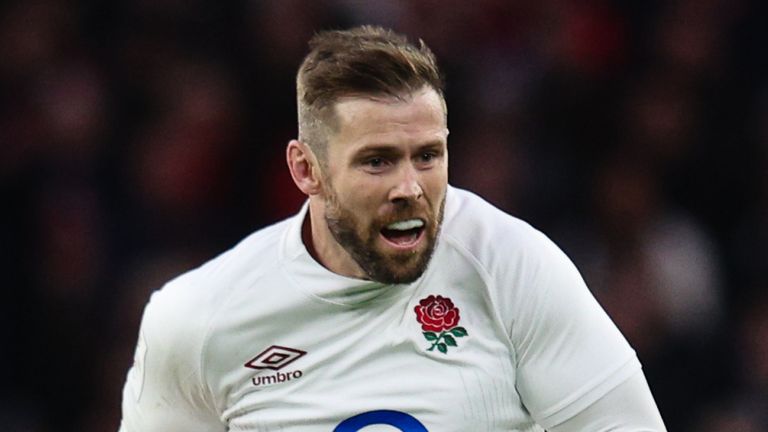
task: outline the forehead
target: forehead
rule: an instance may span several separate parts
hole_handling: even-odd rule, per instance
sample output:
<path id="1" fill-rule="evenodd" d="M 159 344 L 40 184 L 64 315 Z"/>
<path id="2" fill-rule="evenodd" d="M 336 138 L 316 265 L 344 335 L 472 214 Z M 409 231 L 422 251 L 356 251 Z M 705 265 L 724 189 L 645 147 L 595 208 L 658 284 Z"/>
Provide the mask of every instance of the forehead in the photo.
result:
<path id="1" fill-rule="evenodd" d="M 398 98 L 390 96 L 358 96 L 341 98 L 334 106 L 337 128 L 333 141 L 355 146 L 369 144 L 384 145 L 423 141 L 445 140 L 447 136 L 446 109 L 442 97 L 433 89 L 426 87 L 421 90 Z"/>

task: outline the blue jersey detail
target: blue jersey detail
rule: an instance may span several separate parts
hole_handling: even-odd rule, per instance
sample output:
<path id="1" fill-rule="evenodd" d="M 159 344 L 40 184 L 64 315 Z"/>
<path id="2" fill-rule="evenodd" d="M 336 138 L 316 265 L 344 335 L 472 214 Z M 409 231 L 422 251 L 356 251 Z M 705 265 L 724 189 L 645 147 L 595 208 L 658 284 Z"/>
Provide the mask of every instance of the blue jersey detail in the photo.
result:
<path id="1" fill-rule="evenodd" d="M 376 411 L 371 411 L 354 416 L 347 419 L 342 422 L 335 428 L 333 432 L 356 432 L 364 427 L 372 425 L 381 424 L 393 426 L 399 429 L 403 432 L 429 432 L 419 421 L 412 416 L 402 412 L 390 410 L 378 410 Z"/>

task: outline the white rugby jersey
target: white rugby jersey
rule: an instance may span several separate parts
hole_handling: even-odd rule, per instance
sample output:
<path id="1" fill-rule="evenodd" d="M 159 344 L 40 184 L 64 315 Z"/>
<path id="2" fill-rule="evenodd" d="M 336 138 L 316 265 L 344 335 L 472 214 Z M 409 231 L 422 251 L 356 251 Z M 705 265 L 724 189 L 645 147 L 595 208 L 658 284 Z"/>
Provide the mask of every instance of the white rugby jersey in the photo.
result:
<path id="1" fill-rule="evenodd" d="M 324 432 L 387 431 L 478 432 L 539 431 L 573 417 L 638 371 L 640 365 L 632 349 L 589 292 L 573 264 L 549 239 L 526 223 L 504 213 L 469 192 L 448 187 L 444 224 L 431 262 L 421 278 L 409 285 L 388 285 L 341 276 L 324 268 L 311 257 L 301 239 L 302 222 L 307 215 L 307 205 L 294 217 L 254 233 L 233 248 L 199 268 L 175 279 L 153 295 L 145 310 L 135 360 L 124 389 L 122 432 L 170 432 L 259 431 Z"/>

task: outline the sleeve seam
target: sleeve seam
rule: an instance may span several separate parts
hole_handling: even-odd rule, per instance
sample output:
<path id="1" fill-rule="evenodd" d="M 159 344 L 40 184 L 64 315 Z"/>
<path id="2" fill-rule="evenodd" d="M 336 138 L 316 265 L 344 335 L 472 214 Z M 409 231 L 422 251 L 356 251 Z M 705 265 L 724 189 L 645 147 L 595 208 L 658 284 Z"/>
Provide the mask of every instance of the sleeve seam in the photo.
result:
<path id="1" fill-rule="evenodd" d="M 498 299 L 493 293 L 496 287 L 495 282 L 491 275 L 476 256 L 457 239 L 454 237 L 444 233 L 444 239 L 455 248 L 463 256 L 470 261 L 486 285 L 485 294 L 490 297 L 489 301 L 491 308 L 494 312 L 494 319 L 502 329 L 508 345 L 517 358 L 517 352 L 513 343 L 510 331 L 507 327 L 498 308 Z M 513 361 L 517 362 L 516 357 Z"/>
<path id="2" fill-rule="evenodd" d="M 567 397 L 536 415 L 537 421 L 546 428 L 552 427 L 562 423 L 585 409 L 612 390 L 631 377 L 641 366 L 633 350 L 628 359 L 618 366 L 595 378 Z"/>
<path id="3" fill-rule="evenodd" d="M 237 289 L 231 288 L 227 294 L 227 296 L 215 310 L 211 313 L 203 327 L 204 331 L 200 347 L 199 360 L 199 365 L 200 371 L 199 376 L 201 388 L 205 390 L 207 397 L 213 405 L 211 407 L 220 420 L 224 422 L 222 415 L 224 410 L 219 408 L 223 408 L 224 404 L 217 396 L 209 384 L 207 375 L 206 356 L 208 344 L 212 331 L 215 319 L 229 304 Z M 257 278 L 249 287 L 261 279 L 262 275 Z"/>

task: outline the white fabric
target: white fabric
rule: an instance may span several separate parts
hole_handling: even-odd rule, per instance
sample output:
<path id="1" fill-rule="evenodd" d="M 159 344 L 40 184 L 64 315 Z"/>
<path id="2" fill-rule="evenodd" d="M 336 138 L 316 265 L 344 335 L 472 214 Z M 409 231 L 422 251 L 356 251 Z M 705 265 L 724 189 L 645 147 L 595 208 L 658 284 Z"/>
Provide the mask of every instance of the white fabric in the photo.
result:
<path id="1" fill-rule="evenodd" d="M 270 431 L 321 432 L 358 430 L 335 428 L 347 418 L 377 410 L 398 411 L 433 432 L 540 431 L 576 417 L 641 369 L 634 352 L 591 295 L 574 266 L 552 242 L 529 225 L 498 210 L 469 192 L 449 187 L 443 229 L 432 261 L 424 275 L 413 284 L 392 286 L 340 276 L 316 263 L 302 244 L 300 232 L 307 206 L 295 217 L 256 232 L 227 253 L 174 280 L 154 294 L 144 313 L 136 364 L 129 373 L 124 391 L 122 432 Z M 459 326 L 468 332 L 444 353 L 429 347 L 413 308 L 429 294 L 450 298 L 460 312 Z M 307 353 L 279 370 L 249 368 L 244 365 L 273 344 Z M 370 424 L 364 431 L 420 431 L 397 420 L 397 427 Z"/>
<path id="2" fill-rule="evenodd" d="M 549 429 L 552 432 L 574 432 L 578 431 L 601 432 L 617 431 L 628 432 L 644 432 L 667 431 L 657 409 L 646 380 L 641 371 L 636 371 L 631 377 L 609 392 L 587 408 L 563 423 Z"/>

